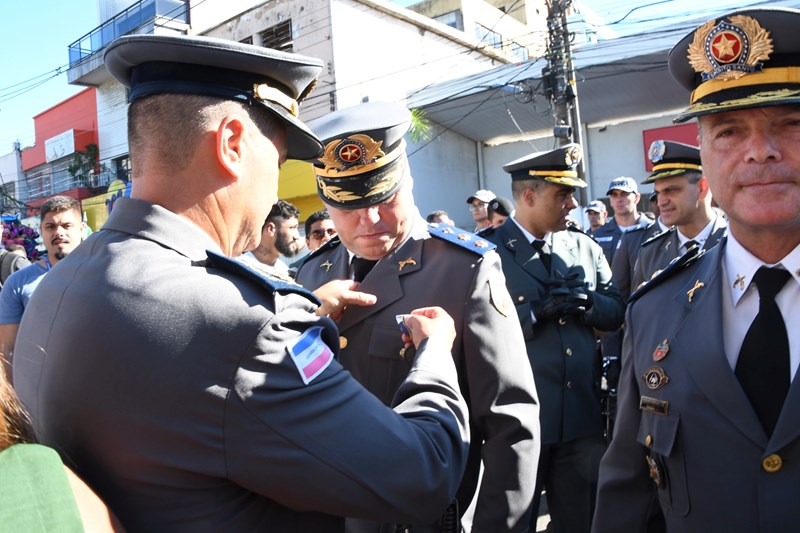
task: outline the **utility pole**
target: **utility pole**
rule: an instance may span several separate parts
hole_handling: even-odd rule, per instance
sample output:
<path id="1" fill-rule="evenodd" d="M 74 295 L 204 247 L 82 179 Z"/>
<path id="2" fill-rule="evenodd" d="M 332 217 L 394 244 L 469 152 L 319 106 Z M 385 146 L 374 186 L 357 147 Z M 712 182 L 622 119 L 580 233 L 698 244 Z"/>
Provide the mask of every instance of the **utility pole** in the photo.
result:
<path id="1" fill-rule="evenodd" d="M 568 30 L 566 10 L 572 5 L 572 0 L 547 0 L 548 10 L 547 22 L 549 35 L 547 52 L 548 64 L 543 70 L 545 92 L 551 104 L 554 120 L 553 134 L 560 146 L 573 142 L 582 145 L 581 126 L 576 82 L 570 47 L 570 35 Z M 585 154 L 577 169 L 578 177 L 585 181 Z M 580 188 L 578 192 L 581 205 L 587 206 L 586 189 Z"/>

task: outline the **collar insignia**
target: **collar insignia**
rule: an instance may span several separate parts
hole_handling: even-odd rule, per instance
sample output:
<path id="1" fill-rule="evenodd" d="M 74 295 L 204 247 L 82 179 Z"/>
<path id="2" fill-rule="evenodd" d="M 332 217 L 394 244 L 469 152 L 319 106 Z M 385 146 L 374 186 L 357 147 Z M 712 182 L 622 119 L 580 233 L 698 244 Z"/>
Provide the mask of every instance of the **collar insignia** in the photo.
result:
<path id="1" fill-rule="evenodd" d="M 697 30 L 688 50 L 689 63 L 696 72 L 700 73 L 704 82 L 714 79 L 725 80 L 734 80 L 751 73 L 763 71 L 763 61 L 768 60 L 773 50 L 772 40 L 768 31 L 761 27 L 757 20 L 749 16 L 737 15 L 729 18 L 730 22 L 722 21 L 715 25 L 713 20 L 706 23 Z"/>
<path id="2" fill-rule="evenodd" d="M 699 289 L 703 287 L 704 287 L 704 283 L 698 280 L 694 284 L 693 288 L 688 291 L 687 290 L 688 300 L 690 302 L 692 302 L 695 292 Z"/>
<path id="3" fill-rule="evenodd" d="M 334 265 L 333 264 L 326 260 L 324 263 L 320 264 L 320 268 L 323 268 L 323 266 L 326 270 L 326 272 L 329 272 L 330 268 Z"/>
<path id="4" fill-rule="evenodd" d="M 736 279 L 733 284 L 733 288 L 735 288 L 738 286 L 743 292 L 745 289 L 745 282 L 746 276 L 744 275 L 739 275 L 737 272 L 737 276 Z"/>
<path id="5" fill-rule="evenodd" d="M 506 246 L 513 249 L 517 240 L 518 239 L 510 239 L 506 242 Z"/>
<path id="6" fill-rule="evenodd" d="M 416 265 L 416 261 L 413 258 L 409 257 L 408 259 L 404 260 L 398 262 L 399 271 L 402 271 L 405 266 L 410 265 Z"/>

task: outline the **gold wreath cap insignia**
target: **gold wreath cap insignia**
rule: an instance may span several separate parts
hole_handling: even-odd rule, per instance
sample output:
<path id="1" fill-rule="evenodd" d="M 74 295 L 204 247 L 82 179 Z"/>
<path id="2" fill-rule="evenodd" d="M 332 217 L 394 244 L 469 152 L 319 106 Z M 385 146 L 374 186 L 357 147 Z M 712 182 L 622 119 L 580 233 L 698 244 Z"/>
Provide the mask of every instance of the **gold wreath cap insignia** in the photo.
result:
<path id="1" fill-rule="evenodd" d="M 337 139 L 327 143 L 323 156 L 319 160 L 324 166 L 324 171 L 337 170 L 343 170 L 372 163 L 385 155 L 381 148 L 383 141 L 376 141 L 367 135 L 359 134 L 352 134 L 343 139 Z M 339 156 L 339 148 L 348 141 L 354 141 L 363 146 L 364 152 L 356 163 L 349 164 L 345 163 Z"/>
<path id="2" fill-rule="evenodd" d="M 774 49 L 772 43 L 769 32 L 762 27 L 755 18 L 743 15 L 729 17 L 729 22 L 712 20 L 705 23 L 696 30 L 692 43 L 688 47 L 688 58 L 690 65 L 695 71 L 703 75 L 703 80 L 717 79 L 723 81 L 739 79 L 749 73 L 761 70 L 759 63 L 768 60 Z M 745 57 L 735 56 L 731 62 L 719 62 L 712 56 L 710 51 L 712 44 L 708 42 L 712 32 L 718 33 L 727 31 L 737 35 L 742 32 L 746 42 L 739 43 L 742 48 L 739 53 L 746 53 Z"/>

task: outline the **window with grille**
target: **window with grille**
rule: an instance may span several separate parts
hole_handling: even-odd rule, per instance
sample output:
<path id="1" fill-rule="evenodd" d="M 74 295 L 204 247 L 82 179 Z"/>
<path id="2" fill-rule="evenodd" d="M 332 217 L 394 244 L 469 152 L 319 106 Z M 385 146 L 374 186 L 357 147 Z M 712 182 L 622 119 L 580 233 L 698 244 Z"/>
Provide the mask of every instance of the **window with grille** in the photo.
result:
<path id="1" fill-rule="evenodd" d="M 282 51 L 289 52 L 293 52 L 293 39 L 292 35 L 291 18 L 273 26 L 265 30 L 259 34 L 260 40 L 260 45 L 266 47 Z"/>
<path id="2" fill-rule="evenodd" d="M 463 18 L 461 10 L 456 10 L 441 15 L 433 18 L 434 20 L 458 30 L 463 31 Z"/>
<path id="3" fill-rule="evenodd" d="M 238 41 L 241 43 L 251 45 L 253 44 L 253 40 L 252 36 L 250 36 Z"/>
<path id="4" fill-rule="evenodd" d="M 495 32 L 488 28 L 479 24 L 476 24 L 476 36 L 478 40 L 486 44 L 495 48 L 502 49 L 502 37 L 499 33 Z"/>

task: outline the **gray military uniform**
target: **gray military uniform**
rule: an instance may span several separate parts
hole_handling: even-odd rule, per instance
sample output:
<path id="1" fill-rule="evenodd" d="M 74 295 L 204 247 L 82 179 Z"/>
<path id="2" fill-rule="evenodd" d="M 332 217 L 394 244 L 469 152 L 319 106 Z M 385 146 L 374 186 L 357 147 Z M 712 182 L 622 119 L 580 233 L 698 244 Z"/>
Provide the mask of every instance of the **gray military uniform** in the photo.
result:
<path id="1" fill-rule="evenodd" d="M 607 222 L 592 233 L 592 236 L 602 248 L 609 265 L 613 263 L 614 256 L 617 250 L 618 244 L 624 232 L 617 223 L 615 218 L 611 217 Z M 648 226 L 653 221 L 643 213 L 639 213 L 638 218 L 633 227 L 627 229 L 627 231 L 631 231 L 637 228 L 643 228 Z"/>
<path id="2" fill-rule="evenodd" d="M 426 339 L 395 399 L 400 417 L 367 393 L 333 358 L 338 350 L 338 335 L 333 321 L 315 316 L 315 298 L 298 286 L 270 282 L 230 260 L 205 250 L 219 250 L 209 236 L 180 216 L 141 200 L 119 199 L 105 225 L 55 267 L 38 288 L 23 318 L 16 344 L 14 379 L 19 395 L 31 413 L 39 439 L 60 453 L 112 508 L 129 531 L 276 531 L 281 532 L 342 531 L 343 519 L 321 513 L 401 520 L 434 520 L 455 493 L 467 455 L 466 406 L 457 391 L 457 377 L 448 353 Z M 311 361 L 328 362 L 320 366 L 303 362 L 302 354 L 316 354 Z"/>
<path id="3" fill-rule="evenodd" d="M 526 531 L 532 498 L 539 447 L 539 408 L 532 375 L 526 359 L 522 334 L 506 289 L 497 253 L 488 250 L 485 240 L 451 226 L 431 227 L 430 231 L 439 233 L 439 237 L 432 237 L 424 220 L 415 214 L 410 237 L 380 261 L 363 280 L 359 290 L 377 295 L 377 304 L 365 307 L 349 306 L 339 323 L 343 347 L 339 355 L 341 364 L 382 401 L 389 404 L 410 369 L 404 357 L 395 316 L 416 308 L 435 305 L 443 307 L 454 319 L 458 336 L 453 351 L 464 395 L 468 398 L 473 439 L 469 464 L 459 491 L 460 508 L 462 512 L 476 491 L 480 459 L 485 466 L 472 531 Z M 335 239 L 310 256 L 297 273 L 298 282 L 312 290 L 331 280 L 348 278 L 349 254 Z M 407 468 L 417 469 L 417 465 L 406 464 Z"/>
<path id="4" fill-rule="evenodd" d="M 656 494 L 670 532 L 785 532 L 797 530 L 797 492 L 800 475 L 800 380 L 794 378 L 772 437 L 768 437 L 731 367 L 723 348 L 722 291 L 726 290 L 723 266 L 724 240 L 694 263 L 655 284 L 628 308 L 616 432 L 601 467 L 597 507 L 593 529 L 595 533 L 643 532 L 650 500 Z"/>
<path id="5" fill-rule="evenodd" d="M 670 262 L 683 254 L 685 250 L 681 248 L 677 231 L 674 227 L 669 230 L 644 242 L 635 265 L 632 279 L 631 292 L 635 291 L 643 282 L 648 281 L 658 271 L 666 267 Z M 711 232 L 703 245 L 702 250 L 708 250 L 714 247 L 726 233 L 727 223 L 723 216 L 717 215 L 716 216 Z"/>

